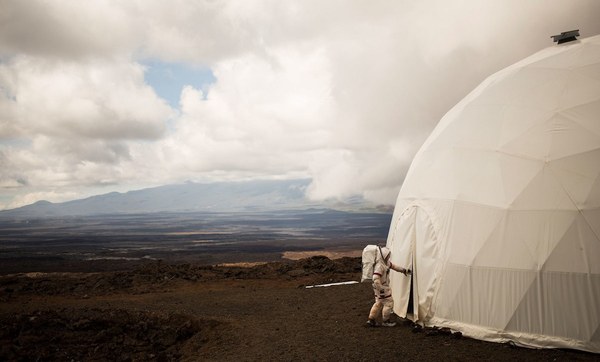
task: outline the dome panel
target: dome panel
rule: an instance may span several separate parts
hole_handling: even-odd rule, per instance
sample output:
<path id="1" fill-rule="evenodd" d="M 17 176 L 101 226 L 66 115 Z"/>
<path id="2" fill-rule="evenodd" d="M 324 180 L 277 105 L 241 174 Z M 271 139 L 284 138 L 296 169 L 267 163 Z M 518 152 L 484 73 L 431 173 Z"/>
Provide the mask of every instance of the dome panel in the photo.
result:
<path id="1" fill-rule="evenodd" d="M 585 274 L 571 273 L 564 273 L 546 273 L 538 275 L 519 305 L 515 310 L 511 319 L 506 327 L 506 331 L 524 332 L 544 336 L 558 336 L 579 341 L 579 344 L 570 344 L 571 348 L 576 347 L 589 350 L 590 346 L 587 342 L 591 340 L 600 323 L 600 317 L 598 307 L 600 303 L 600 276 L 596 275 L 591 277 Z M 545 347 L 557 346 L 554 343 Z"/>
<path id="2" fill-rule="evenodd" d="M 501 151 L 511 154 L 547 161 L 560 158 L 579 153 L 585 152 L 596 149 L 600 147 L 600 137 L 579 124 L 570 119 L 559 114 L 555 115 L 543 123 L 539 123 L 514 139 L 501 146 Z"/>
<path id="3" fill-rule="evenodd" d="M 544 162 L 537 160 L 499 153 L 501 156 L 499 159 L 499 164 L 502 171 L 501 172 L 504 198 L 504 202 L 501 206 L 505 208 L 508 208 L 518 196 L 522 193 L 524 189 L 528 187 L 534 178 L 541 173 L 544 167 L 546 166 Z"/>
<path id="4" fill-rule="evenodd" d="M 499 208 L 489 207 L 482 205 L 474 205 L 470 203 L 456 201 L 452 211 L 453 218 L 451 228 L 445 236 L 447 244 L 445 257 L 450 263 L 469 266 L 472 265 L 474 259 L 485 243 L 503 221 L 507 211 Z M 470 227 L 475 224 L 479 227 Z"/>
<path id="5" fill-rule="evenodd" d="M 583 104 L 582 104 L 566 109 L 561 110 L 560 114 L 585 128 L 586 130 L 600 136 L 600 123 L 599 119 L 600 109 L 600 101 L 595 101 Z"/>
<path id="6" fill-rule="evenodd" d="M 471 264 L 475 266 L 515 270 L 540 270 L 557 245 L 572 226 L 576 219 L 577 212 L 557 212 L 549 217 L 546 212 L 536 211 L 512 211 L 507 213 L 506 217 L 501 221 L 480 246 Z"/>
<path id="7" fill-rule="evenodd" d="M 502 127 L 503 105 L 479 106 L 473 105 L 464 108 L 461 113 L 461 117 L 454 122 L 460 123 L 460 127 L 453 126 L 445 129 L 438 135 L 436 141 L 432 145 L 430 150 L 440 149 L 445 151 L 450 148 L 457 147 L 466 147 L 476 149 L 490 149 L 499 143 L 499 137 Z"/>
<path id="8" fill-rule="evenodd" d="M 581 211 L 582 214 L 585 219 L 590 227 L 593 231 L 597 238 L 600 238 L 600 207 L 596 207 L 598 208 L 590 209 L 585 209 Z M 595 261 L 599 264 L 600 264 L 597 260 Z"/>
<path id="9" fill-rule="evenodd" d="M 419 198 L 436 199 L 434 198 L 449 199 L 448 194 L 457 187 L 454 184 L 454 178 L 446 176 L 451 173 L 453 162 L 453 156 L 451 152 L 442 153 L 434 151 L 430 151 L 421 153 L 418 162 L 418 166 L 410 168 L 402 187 L 401 192 L 406 195 L 410 195 L 410 198 Z M 438 180 L 441 175 L 445 175 L 445 182 L 441 183 Z M 413 164 L 417 163 L 416 159 Z"/>
<path id="10" fill-rule="evenodd" d="M 485 326 L 491 326 L 498 330 L 503 330 L 510 321 L 514 313 L 531 287 L 537 276 L 534 272 L 519 270 L 500 270 L 492 268 L 472 267 L 467 267 L 459 265 L 448 265 L 447 275 L 452 277 L 452 283 L 443 286 L 439 297 L 447 307 L 439 310 L 439 317 L 450 317 L 455 320 L 472 325 Z M 460 281 L 460 284 L 455 284 L 454 281 Z"/>
<path id="11" fill-rule="evenodd" d="M 546 165 L 549 169 L 556 177 L 569 196 L 574 202 L 580 210 L 600 207 L 600 148 L 594 150 L 569 156 L 551 161 Z"/>
<path id="12" fill-rule="evenodd" d="M 558 109 L 562 109 L 571 108 L 575 106 L 582 105 L 598 101 L 600 98 L 600 81 L 597 80 L 579 72 L 575 71 L 571 71 L 569 75 L 563 91 L 557 103 Z"/>
<path id="13" fill-rule="evenodd" d="M 560 210 L 577 211 L 577 207 L 574 202 L 569 196 L 554 174 L 545 166 L 516 197 L 509 206 L 509 210 L 541 210 L 556 211 Z"/>
<path id="14" fill-rule="evenodd" d="M 600 82 L 600 65 L 596 63 L 595 63 L 588 65 L 573 70 L 580 74 Z"/>
<path id="15" fill-rule="evenodd" d="M 600 241 L 582 215 L 578 214 L 576 220 L 571 225 L 554 248 L 548 258 L 543 264 L 543 271 L 559 272 L 588 273 L 600 275 L 600 265 L 593 260 L 593 255 L 600 255 Z"/>
<path id="16" fill-rule="evenodd" d="M 478 204 L 495 206 L 500 205 L 504 205 L 506 201 L 504 196 L 502 172 L 497 158 L 502 156 L 494 152 L 484 151 L 469 149 L 456 148 L 452 150 L 453 158 L 451 169 L 445 176 L 454 179 L 453 184 L 457 186 L 447 195 L 452 199 L 471 202 Z M 499 192 L 489 193 L 490 187 Z"/>
<path id="17" fill-rule="evenodd" d="M 597 64 L 598 60 L 600 57 L 600 45 L 597 43 L 591 42 L 587 40 L 584 45 L 581 41 L 573 42 L 549 49 L 553 51 L 556 50 L 556 53 L 551 56 L 547 56 L 532 62 L 527 67 L 538 68 L 567 69 L 573 69 L 583 67 L 588 65 Z"/>
<path id="18" fill-rule="evenodd" d="M 555 111 L 559 109 L 557 102 L 562 96 L 567 85 L 570 75 L 569 70 L 560 70 L 540 68 L 521 68 L 510 74 L 500 81 L 492 83 L 486 88 L 482 89 L 480 94 L 471 101 L 469 105 L 485 106 L 494 105 L 503 105 L 522 106 L 537 109 L 541 111 Z"/>
<path id="19" fill-rule="evenodd" d="M 548 110 L 543 110 L 527 105 L 520 104 L 522 105 L 506 105 L 503 107 L 502 124 L 502 129 L 497 147 L 502 150 L 502 146 L 517 138 L 525 133 L 533 127 L 544 123 L 556 113 Z"/>
<path id="20" fill-rule="evenodd" d="M 600 325 L 598 325 L 596 330 L 591 339 L 591 341 L 596 342 L 596 344 L 600 344 Z"/>

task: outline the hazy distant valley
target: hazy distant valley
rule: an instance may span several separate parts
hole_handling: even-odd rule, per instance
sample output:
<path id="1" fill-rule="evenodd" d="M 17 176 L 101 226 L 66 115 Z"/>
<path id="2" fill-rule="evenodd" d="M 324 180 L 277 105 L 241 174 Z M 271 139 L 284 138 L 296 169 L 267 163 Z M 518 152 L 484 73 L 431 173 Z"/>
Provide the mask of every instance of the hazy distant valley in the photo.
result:
<path id="1" fill-rule="evenodd" d="M 325 250 L 334 251 L 358 250 L 368 243 L 385 242 L 391 218 L 389 210 L 374 208 L 356 197 L 344 203 L 314 203 L 305 199 L 303 189 L 308 185 L 306 180 L 212 184 L 187 184 L 148 189 L 122 194 L 115 193 L 59 204 L 41 202 L 18 209 L 0 211 L 0 269 L 17 270 L 43 270 L 45 265 L 51 265 L 55 271 L 57 263 L 65 270 L 76 270 L 83 262 L 88 269 L 96 264 L 98 269 L 113 268 L 149 259 L 205 263 L 279 260 L 284 252 Z"/>

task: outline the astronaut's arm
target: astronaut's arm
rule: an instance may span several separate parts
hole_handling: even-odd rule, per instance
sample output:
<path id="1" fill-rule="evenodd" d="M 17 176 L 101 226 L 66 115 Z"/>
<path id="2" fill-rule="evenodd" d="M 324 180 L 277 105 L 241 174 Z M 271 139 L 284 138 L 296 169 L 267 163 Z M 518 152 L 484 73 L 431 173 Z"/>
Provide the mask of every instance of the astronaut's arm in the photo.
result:
<path id="1" fill-rule="evenodd" d="M 402 273 L 402 274 L 407 275 L 411 274 L 411 272 L 410 270 L 396 265 L 392 263 L 390 263 L 390 266 L 392 270 Z"/>
<path id="2" fill-rule="evenodd" d="M 373 276 L 373 284 L 376 289 L 382 294 L 384 293 L 384 289 L 382 284 L 381 281 L 381 275 L 377 273 L 374 273 Z"/>

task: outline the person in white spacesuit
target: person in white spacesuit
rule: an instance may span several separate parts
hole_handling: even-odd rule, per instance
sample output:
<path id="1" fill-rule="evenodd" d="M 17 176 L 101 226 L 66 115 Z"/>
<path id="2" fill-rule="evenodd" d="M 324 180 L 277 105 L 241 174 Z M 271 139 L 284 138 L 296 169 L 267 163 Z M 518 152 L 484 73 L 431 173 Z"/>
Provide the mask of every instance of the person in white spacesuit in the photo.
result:
<path id="1" fill-rule="evenodd" d="M 380 247 L 378 253 L 373 271 L 373 288 L 375 296 L 375 302 L 370 311 L 367 323 L 370 326 L 377 326 L 376 320 L 381 312 L 382 318 L 382 326 L 393 327 L 396 323 L 390 320 L 393 308 L 393 302 L 391 289 L 389 285 L 389 273 L 391 269 L 407 276 L 412 272 L 408 269 L 394 265 L 390 260 L 391 252 L 387 247 Z"/>

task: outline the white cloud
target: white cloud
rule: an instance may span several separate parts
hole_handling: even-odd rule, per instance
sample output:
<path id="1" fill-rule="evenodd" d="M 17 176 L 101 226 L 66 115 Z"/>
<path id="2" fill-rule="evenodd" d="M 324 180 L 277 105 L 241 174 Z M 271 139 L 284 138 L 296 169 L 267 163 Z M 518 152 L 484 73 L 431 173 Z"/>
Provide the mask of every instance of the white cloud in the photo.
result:
<path id="1" fill-rule="evenodd" d="M 13 205 L 47 195 L 58 199 L 110 186 L 106 191 L 131 185 L 152 185 L 179 181 L 275 177 L 313 177 L 309 195 L 316 198 L 339 197 L 359 193 L 382 204 L 393 202 L 414 153 L 443 114 L 489 74 L 551 44 L 550 35 L 579 27 L 584 37 L 600 33 L 600 3 L 590 0 L 537 2 L 517 0 L 482 2 L 477 0 L 400 2 L 243 0 L 237 1 L 20 1 L 0 0 L 0 127 L 0 199 L 14 199 Z M 208 89 L 183 88 L 179 110 L 172 110 L 144 81 L 143 60 L 150 59 L 210 68 L 217 79 Z"/>
<path id="2" fill-rule="evenodd" d="M 65 187 L 74 186 L 85 187 L 100 184 L 113 184 L 122 181 L 120 168 L 122 163 L 130 160 L 130 144 L 137 140 L 157 140 L 165 135 L 167 121 L 174 113 L 163 100 L 157 97 L 152 89 L 144 83 L 143 68 L 134 62 L 99 60 L 87 60 L 83 62 L 64 61 L 26 56 L 17 56 L 0 65 L 0 86 L 4 91 L 0 96 L 0 123 L 9 125 L 0 132 L 0 140 L 18 140 L 12 143 L 4 141 L 1 150 L 7 160 L 0 171 L 0 180 L 9 185 L 15 185 L 16 179 L 24 180 L 16 185 L 33 190 L 42 187 Z M 62 193 L 56 190 L 55 197 Z M 29 200 L 28 195 L 20 200 Z M 15 192 L 13 187 L 7 192 Z"/>
<path id="3" fill-rule="evenodd" d="M 134 12 L 121 6 L 117 6 L 111 1 L 91 1 L 63 0 L 55 1 L 33 0 L 29 1 L 1 0 L 0 5 L 0 55 L 26 54 L 34 56 L 50 57 L 58 59 L 77 59 L 104 56 L 112 57 L 117 52 L 130 52 L 138 41 L 139 32 L 134 31 L 139 22 Z"/>
<path id="4" fill-rule="evenodd" d="M 299 54 L 297 49 L 282 48 L 272 50 L 267 58 L 250 54 L 244 57 L 220 62 L 213 69 L 217 81 L 206 96 L 200 91 L 188 86 L 183 90 L 181 100 L 181 115 L 176 122 L 176 130 L 163 144 L 164 160 L 171 163 L 174 172 L 188 171 L 190 177 L 201 172 L 222 171 L 259 176 L 285 175 L 303 169 L 306 176 L 306 160 L 313 150 L 327 147 L 334 136 L 331 126 L 334 106 L 330 94 L 331 83 L 327 63 L 327 57 L 318 49 L 309 49 Z"/>
<path id="5" fill-rule="evenodd" d="M 84 62 L 54 61 L 24 56 L 15 58 L 0 67 L 0 83 L 10 98 L 4 100 L 5 104 L 11 101 L 12 111 L 17 114 L 12 120 L 25 135 L 41 134 L 67 138 L 135 139 L 142 138 L 150 139 L 160 137 L 164 131 L 165 120 L 170 114 L 170 109 L 162 99 L 158 98 L 150 87 L 144 84 L 142 67 L 138 64 L 118 61 L 88 61 Z"/>

